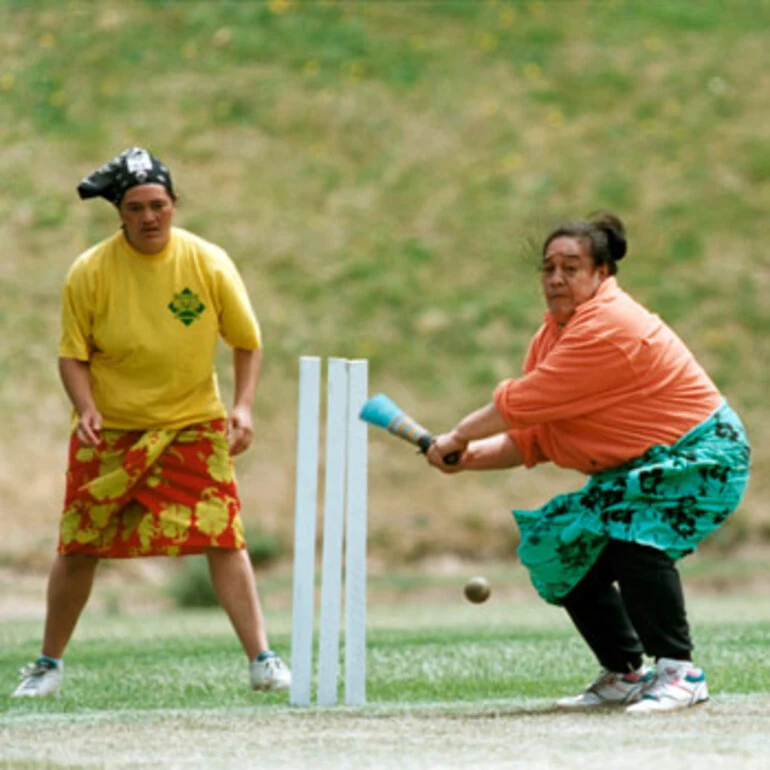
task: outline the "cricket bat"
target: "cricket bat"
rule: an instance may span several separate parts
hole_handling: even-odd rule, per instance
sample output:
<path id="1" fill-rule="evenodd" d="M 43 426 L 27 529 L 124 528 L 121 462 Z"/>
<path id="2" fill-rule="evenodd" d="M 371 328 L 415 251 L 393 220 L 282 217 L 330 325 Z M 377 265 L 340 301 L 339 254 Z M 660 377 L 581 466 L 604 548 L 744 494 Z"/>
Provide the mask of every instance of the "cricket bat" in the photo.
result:
<path id="1" fill-rule="evenodd" d="M 431 433 L 404 412 L 389 398 L 382 393 L 374 396 L 365 402 L 360 413 L 360 418 L 370 424 L 381 428 L 417 446 L 424 455 L 434 440 Z M 445 464 L 452 465 L 458 463 L 460 452 L 452 452 L 443 458 Z"/>

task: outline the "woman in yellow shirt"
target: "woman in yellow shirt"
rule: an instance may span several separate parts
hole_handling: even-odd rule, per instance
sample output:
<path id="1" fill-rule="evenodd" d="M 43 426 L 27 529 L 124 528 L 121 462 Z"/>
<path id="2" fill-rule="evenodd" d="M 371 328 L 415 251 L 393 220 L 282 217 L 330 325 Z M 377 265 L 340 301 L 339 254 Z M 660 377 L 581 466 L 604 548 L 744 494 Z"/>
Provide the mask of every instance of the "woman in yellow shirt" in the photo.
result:
<path id="1" fill-rule="evenodd" d="M 260 329 L 238 270 L 223 250 L 173 225 L 176 197 L 168 168 L 144 149 L 132 147 L 84 179 L 77 188 L 81 198 L 103 197 L 115 205 L 123 227 L 115 234 L 84 253 L 74 263 L 64 284 L 59 367 L 62 380 L 73 406 L 73 426 L 58 550 L 49 578 L 47 612 L 41 656 L 22 671 L 22 680 L 14 696 L 54 695 L 60 688 L 65 650 L 90 593 L 98 559 L 205 554 L 217 596 L 226 611 L 249 660 L 251 686 L 257 690 L 285 690 L 290 685 L 290 672 L 269 646 L 253 571 L 245 546 L 239 499 L 231 457 L 248 449 L 253 437 L 252 410 L 262 358 Z M 220 397 L 215 370 L 216 345 L 220 336 L 233 348 L 234 404 L 228 415 Z"/>
<path id="2" fill-rule="evenodd" d="M 661 319 L 638 304 L 618 286 L 615 275 L 627 248 L 624 226 L 616 216 L 608 214 L 556 228 L 545 240 L 542 261 L 542 287 L 548 309 L 544 323 L 531 343 L 522 377 L 499 383 L 491 403 L 462 419 L 452 431 L 438 437 L 427 453 L 430 462 L 445 473 L 526 466 L 548 461 L 589 474 L 590 482 L 578 492 L 560 495 L 537 511 L 513 511 L 522 536 L 518 553 L 541 597 L 564 607 L 603 668 L 598 677 L 583 693 L 557 701 L 564 709 L 623 704 L 631 714 L 691 707 L 709 698 L 704 671 L 692 664 L 692 646 L 676 560 L 690 553 L 737 508 L 748 482 L 750 449 L 742 423 L 680 339 Z M 454 452 L 462 453 L 457 465 L 447 465 L 441 459 Z M 657 661 L 654 671 L 644 664 L 644 653 Z"/>

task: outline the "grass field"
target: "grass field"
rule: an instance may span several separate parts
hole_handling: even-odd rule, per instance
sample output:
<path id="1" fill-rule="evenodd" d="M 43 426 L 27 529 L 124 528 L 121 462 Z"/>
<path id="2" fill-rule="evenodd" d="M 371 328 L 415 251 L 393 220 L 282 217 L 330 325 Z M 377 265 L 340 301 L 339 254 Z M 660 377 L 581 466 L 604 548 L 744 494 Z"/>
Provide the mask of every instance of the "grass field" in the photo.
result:
<path id="1" fill-rule="evenodd" d="M 629 766 L 767 769 L 770 704 L 768 566 L 760 546 L 770 540 L 770 304 L 770 139 L 769 0 L 501 0 L 414 2 L 119 0 L 0 0 L 0 339 L 0 763 L 2 770 L 87 767 L 574 768 Z M 292 539 L 297 356 L 307 354 L 369 358 L 372 392 L 385 391 L 432 429 L 440 430 L 488 399 L 497 380 L 515 374 L 543 310 L 536 279 L 536 246 L 552 223 L 600 208 L 614 209 L 628 224 L 631 251 L 620 272 L 620 283 L 677 329 L 745 419 L 754 447 L 754 476 L 744 506 L 694 559 L 683 562 L 699 662 L 708 670 L 712 704 L 668 719 L 632 721 L 619 714 L 563 715 L 551 711 L 552 698 L 586 684 L 595 666 L 561 613 L 534 600 L 519 570 L 491 574 L 488 559 L 511 559 L 517 539 L 509 509 L 534 507 L 584 481 L 575 474 L 551 469 L 446 479 L 428 471 L 408 449 L 386 436 L 371 436 L 369 706 L 359 710 L 291 710 L 284 697 L 251 694 L 237 644 L 220 611 L 176 611 L 160 587 L 179 570 L 154 561 L 106 568 L 67 657 L 66 689 L 52 702 L 16 702 L 9 698 L 18 668 L 38 653 L 43 593 L 62 493 L 69 410 L 55 371 L 60 287 L 75 255 L 115 230 L 116 217 L 107 204 L 78 202 L 75 184 L 98 165 L 133 143 L 147 146 L 170 164 L 181 199 L 176 221 L 226 248 L 241 269 L 263 327 L 267 355 L 256 411 L 259 438 L 237 465 L 247 524 L 285 570 L 264 582 L 273 645 L 289 657 L 286 563 Z M 470 558 L 495 581 L 493 600 L 474 609 L 458 601 L 457 576 Z M 448 570 L 426 590 L 425 573 L 442 564 Z M 225 350 L 221 353 L 223 391 L 232 387 Z"/>
<path id="2" fill-rule="evenodd" d="M 770 609 L 759 593 L 728 594 L 696 593 L 689 604 L 700 662 L 708 671 L 712 703 L 674 717 L 631 719 L 622 714 L 564 715 L 552 711 L 552 698 L 580 688 L 595 675 L 595 664 L 560 611 L 523 592 L 497 594 L 484 606 L 470 606 L 451 596 L 432 602 L 418 591 L 402 602 L 372 604 L 369 614 L 368 705 L 360 709 L 302 710 L 288 707 L 286 695 L 257 695 L 247 690 L 245 662 L 223 615 L 219 611 L 116 615 L 86 614 L 67 659 L 66 687 L 57 699 L 19 702 L 6 697 L 14 685 L 13 671 L 37 651 L 40 621 L 11 620 L 0 625 L 0 768 L 253 766 L 258 767 L 565 767 L 612 766 L 617 747 L 634 754 L 635 762 L 656 761 L 658 768 L 700 761 L 708 768 L 728 759 L 732 768 L 759 768 L 766 759 L 764 739 L 770 726 L 770 670 L 765 663 L 770 652 Z M 268 612 L 274 647 L 289 658 L 289 616 L 282 610 Z"/>
<path id="3" fill-rule="evenodd" d="M 744 508 L 728 526 L 735 542 L 767 537 L 770 466 L 768 255 L 770 191 L 770 54 L 766 41 L 770 4 L 765 0 L 510 2 L 214 2 L 145 0 L 98 3 L 0 0 L 0 240 L 5 246 L 0 278 L 0 416 L 5 431 L 0 451 L 0 559 L 24 562 L 51 549 L 61 495 L 68 407 L 55 373 L 60 286 L 77 253 L 113 232 L 117 222 L 107 203 L 79 203 L 74 188 L 81 177 L 131 143 L 146 144 L 170 164 L 182 197 L 177 222 L 224 246 L 239 263 L 263 326 L 267 357 L 257 408 L 258 444 L 238 465 L 249 517 L 290 549 L 297 355 L 312 354 L 370 358 L 372 391 L 385 390 L 430 427 L 440 430 L 488 399 L 497 380 L 518 373 L 525 348 L 541 317 L 533 248 L 553 221 L 603 207 L 616 210 L 628 224 L 632 250 L 620 273 L 621 282 L 680 332 L 745 418 L 754 443 L 755 474 Z M 371 547 L 384 559 L 415 562 L 434 554 L 505 557 L 514 537 L 508 509 L 533 507 L 577 484 L 573 476 L 545 469 L 448 481 L 428 472 L 409 452 L 379 436 L 373 443 Z"/>

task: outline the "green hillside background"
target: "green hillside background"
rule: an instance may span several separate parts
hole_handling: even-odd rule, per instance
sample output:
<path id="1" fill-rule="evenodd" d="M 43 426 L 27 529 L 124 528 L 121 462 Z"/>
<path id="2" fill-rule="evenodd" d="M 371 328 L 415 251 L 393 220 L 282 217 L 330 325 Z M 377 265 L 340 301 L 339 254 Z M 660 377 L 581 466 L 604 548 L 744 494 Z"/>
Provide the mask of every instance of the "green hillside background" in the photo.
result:
<path id="1" fill-rule="evenodd" d="M 78 202 L 74 187 L 83 176 L 131 144 L 146 146 L 170 165 L 181 198 L 176 222 L 227 249 L 243 273 L 263 328 L 267 356 L 257 405 L 257 445 L 237 463 L 249 528 L 292 549 L 298 356 L 368 357 L 371 392 L 385 391 L 422 422 L 439 431 L 489 399 L 496 382 L 519 371 L 524 351 L 543 314 L 537 275 L 538 245 L 552 224 L 604 207 L 617 212 L 627 224 L 631 250 L 620 271 L 620 283 L 681 333 L 745 420 L 754 444 L 754 476 L 744 507 L 709 544 L 722 550 L 770 540 L 770 299 L 770 45 L 770 3 L 757 0 L 620 2 L 193 2 L 0 2 L 0 418 L 3 428 L 0 446 L 0 558 L 5 562 L 46 563 L 56 537 L 70 415 L 56 372 L 60 288 L 72 259 L 116 228 L 116 214 L 105 201 Z M 508 509 L 533 507 L 583 483 L 577 474 L 552 468 L 445 478 L 429 469 L 407 446 L 382 433 L 370 433 L 370 540 L 372 557 L 385 563 L 445 556 L 492 558 L 510 556 L 517 536 Z M 229 394 L 228 353 L 222 349 L 222 388 Z"/>

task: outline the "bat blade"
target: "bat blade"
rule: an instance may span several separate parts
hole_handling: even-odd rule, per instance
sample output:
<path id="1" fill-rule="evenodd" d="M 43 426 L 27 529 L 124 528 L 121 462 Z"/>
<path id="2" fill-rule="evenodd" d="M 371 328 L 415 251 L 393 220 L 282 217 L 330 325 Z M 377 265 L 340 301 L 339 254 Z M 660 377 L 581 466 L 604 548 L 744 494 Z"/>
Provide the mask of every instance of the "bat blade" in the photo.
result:
<path id="1" fill-rule="evenodd" d="M 403 414 L 401 409 L 388 397 L 384 394 L 380 393 L 368 399 L 364 404 L 360 413 L 360 418 L 371 424 L 387 430 L 392 420 Z"/>
<path id="2" fill-rule="evenodd" d="M 384 394 L 380 393 L 367 400 L 363 406 L 360 415 L 361 419 L 371 424 L 384 429 L 397 436 L 418 446 L 424 453 L 432 442 L 433 438 L 430 432 L 406 414 L 388 397 Z"/>
<path id="3" fill-rule="evenodd" d="M 359 417 L 368 423 L 381 428 L 419 447 L 422 452 L 426 453 L 433 441 L 433 436 L 429 431 L 410 417 L 388 397 L 384 394 L 380 393 L 367 400 L 361 410 Z M 457 464 L 460 456 L 459 452 L 452 452 L 444 458 L 444 462 L 449 465 Z"/>

